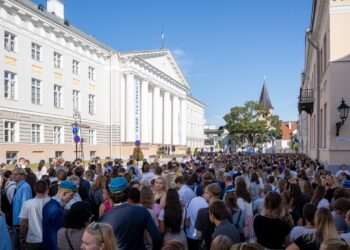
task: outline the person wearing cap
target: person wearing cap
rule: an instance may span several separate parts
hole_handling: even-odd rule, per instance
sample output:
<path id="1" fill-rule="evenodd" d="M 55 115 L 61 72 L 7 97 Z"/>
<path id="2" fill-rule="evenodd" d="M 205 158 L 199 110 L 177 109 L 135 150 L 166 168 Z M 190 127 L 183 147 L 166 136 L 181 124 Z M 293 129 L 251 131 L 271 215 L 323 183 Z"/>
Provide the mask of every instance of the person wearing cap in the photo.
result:
<path id="1" fill-rule="evenodd" d="M 77 191 L 77 187 L 75 183 L 70 181 L 62 181 L 59 185 L 57 194 L 48 202 L 47 202 L 43 208 L 42 216 L 43 218 L 42 224 L 43 230 L 43 249 L 54 249 L 52 250 L 58 249 L 57 244 L 57 233 L 59 229 L 63 226 L 63 221 L 64 205 L 69 202 Z"/>
<path id="2" fill-rule="evenodd" d="M 109 185 L 112 200 L 115 204 L 111 210 L 100 217 L 99 221 L 101 222 L 110 224 L 112 227 L 117 240 L 118 249 L 123 250 L 133 249 L 134 250 L 143 250 L 145 249 L 143 237 L 144 237 L 144 230 L 148 231 L 152 239 L 154 250 L 160 249 L 162 244 L 162 237 L 150 214 L 147 209 L 141 206 L 132 205 L 127 202 L 129 192 L 128 183 L 126 179 L 122 177 L 118 177 L 112 179 Z"/>

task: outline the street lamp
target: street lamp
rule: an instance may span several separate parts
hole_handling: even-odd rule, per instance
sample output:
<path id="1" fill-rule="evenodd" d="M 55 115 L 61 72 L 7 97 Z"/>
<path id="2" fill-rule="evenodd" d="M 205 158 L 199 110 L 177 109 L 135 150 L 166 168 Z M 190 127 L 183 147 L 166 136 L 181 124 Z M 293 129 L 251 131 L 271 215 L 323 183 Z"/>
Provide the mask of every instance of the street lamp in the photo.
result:
<path id="1" fill-rule="evenodd" d="M 349 106 L 346 104 L 345 103 L 344 99 L 342 98 L 340 106 L 337 108 L 340 116 L 341 121 L 336 123 L 336 136 L 339 136 L 339 131 L 341 127 L 342 125 L 343 127 L 344 123 L 348 116 L 349 112 Z"/>

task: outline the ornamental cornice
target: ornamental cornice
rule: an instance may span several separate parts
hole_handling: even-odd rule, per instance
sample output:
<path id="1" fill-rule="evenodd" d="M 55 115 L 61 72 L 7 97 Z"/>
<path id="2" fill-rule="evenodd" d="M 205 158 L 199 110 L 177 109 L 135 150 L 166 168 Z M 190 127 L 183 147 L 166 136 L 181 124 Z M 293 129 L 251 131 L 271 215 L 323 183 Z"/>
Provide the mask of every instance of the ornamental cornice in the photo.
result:
<path id="1" fill-rule="evenodd" d="M 41 15 L 32 10 L 27 6 L 19 1 L 14 2 L 10 0 L 0 0 L 0 5 L 8 9 L 12 12 L 17 14 L 23 18 L 39 27 L 49 31 L 55 35 L 58 40 L 61 36 L 65 39 L 67 43 L 71 43 L 77 47 L 81 47 L 82 51 L 88 51 L 92 54 L 94 54 L 99 57 L 106 59 L 110 56 L 110 51 L 98 45 L 78 34 L 69 28 L 69 26 L 63 27 L 64 24 L 59 23 L 52 20 L 45 15 L 53 15 L 44 11 L 42 15 Z M 48 39 L 45 36 L 44 39 Z"/>

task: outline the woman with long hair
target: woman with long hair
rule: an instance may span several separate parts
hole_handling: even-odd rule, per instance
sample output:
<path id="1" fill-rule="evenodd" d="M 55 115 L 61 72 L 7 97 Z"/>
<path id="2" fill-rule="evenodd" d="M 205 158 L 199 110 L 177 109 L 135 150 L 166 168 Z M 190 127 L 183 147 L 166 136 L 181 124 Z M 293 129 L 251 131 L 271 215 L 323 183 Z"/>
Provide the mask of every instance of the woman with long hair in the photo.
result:
<path id="1" fill-rule="evenodd" d="M 84 233 L 83 235 L 81 249 L 84 250 L 117 250 L 116 240 L 111 225 L 104 223 L 99 223 L 93 222 L 86 228 Z"/>
<path id="2" fill-rule="evenodd" d="M 288 211 L 284 208 L 283 199 L 279 193 L 271 191 L 265 196 L 265 200 L 262 213 L 261 215 L 257 215 L 254 220 L 254 230 L 257 238 L 257 242 L 266 248 L 273 249 L 281 249 L 289 243 L 289 234 L 291 230 L 291 226 L 283 219 Z"/>
<path id="3" fill-rule="evenodd" d="M 334 224 L 332 215 L 329 209 L 322 207 L 317 210 L 317 211 L 316 210 L 314 224 L 315 222 L 315 232 L 299 236 L 292 244 L 288 246 L 287 250 L 300 250 L 298 249 L 318 250 L 323 242 L 329 239 L 339 239 L 340 237 L 336 229 Z"/>
<path id="4" fill-rule="evenodd" d="M 252 192 L 252 200 L 254 201 L 260 198 L 261 198 L 262 189 L 260 183 L 258 174 L 255 171 L 251 173 L 250 180 L 250 184 Z"/>
<path id="5" fill-rule="evenodd" d="M 245 222 L 245 226 L 243 228 L 244 238 L 249 239 L 254 236 L 253 223 L 253 214 L 252 201 L 252 197 L 250 192 L 247 187 L 246 181 L 245 181 L 244 177 L 240 176 L 236 177 L 235 184 L 236 188 L 237 200 L 237 204 L 238 208 L 244 211 Z"/>
<path id="6" fill-rule="evenodd" d="M 310 202 L 314 192 L 314 188 L 312 186 L 311 182 L 307 180 L 299 180 L 299 186 L 304 196 L 304 198 L 307 203 Z"/>
<path id="7" fill-rule="evenodd" d="M 241 240 L 245 241 L 244 240 L 243 229 L 245 225 L 245 222 L 244 211 L 242 211 L 239 207 L 238 209 L 237 200 L 237 196 L 235 192 L 233 191 L 228 191 L 226 194 L 225 198 L 225 202 L 226 206 L 230 211 L 232 215 L 232 223 L 239 229 Z"/>
<path id="8" fill-rule="evenodd" d="M 88 198 L 91 208 L 93 216 L 93 220 L 97 220 L 99 216 L 99 209 L 100 205 L 104 202 L 103 193 L 106 188 L 106 179 L 103 175 L 99 175 L 94 182 L 89 192 L 89 194 Z"/>
<path id="9" fill-rule="evenodd" d="M 314 232 L 314 219 L 315 213 L 317 209 L 314 205 L 310 204 L 305 204 L 303 210 L 303 217 L 305 221 L 305 226 L 294 226 L 290 234 L 290 241 L 292 242 L 298 238 L 301 235 Z"/>
<path id="10" fill-rule="evenodd" d="M 164 242 L 171 240 L 177 240 L 184 244 L 187 250 L 187 239 L 183 228 L 189 226 L 189 217 L 186 217 L 186 208 L 181 204 L 178 193 L 175 189 L 169 189 L 166 194 L 166 198 L 165 207 L 161 211 L 158 218 L 160 223 L 160 231 L 164 236 Z"/>
<path id="11" fill-rule="evenodd" d="M 40 161 L 37 168 L 37 179 L 40 180 L 41 180 L 41 179 L 43 175 L 47 175 L 47 167 L 45 166 L 45 162 L 44 160 L 40 160 Z"/>
<path id="12" fill-rule="evenodd" d="M 155 179 L 153 187 L 154 199 L 154 203 L 158 205 L 159 209 L 157 210 L 163 209 L 165 206 L 166 193 L 167 189 L 166 182 L 164 178 L 160 176 Z M 158 216 L 159 212 L 157 212 L 157 214 Z"/>
<path id="13" fill-rule="evenodd" d="M 103 198 L 104 202 L 99 206 L 99 217 L 101 217 L 104 213 L 108 212 L 112 209 L 113 205 L 113 201 L 109 192 L 107 189 L 104 189 L 103 192 Z"/>
<path id="14" fill-rule="evenodd" d="M 326 189 L 324 186 L 320 185 L 321 186 L 317 186 L 311 199 L 311 204 L 312 204 L 318 208 L 324 207 L 329 208 L 329 204 L 330 205 L 328 201 L 325 197 L 326 193 Z"/>

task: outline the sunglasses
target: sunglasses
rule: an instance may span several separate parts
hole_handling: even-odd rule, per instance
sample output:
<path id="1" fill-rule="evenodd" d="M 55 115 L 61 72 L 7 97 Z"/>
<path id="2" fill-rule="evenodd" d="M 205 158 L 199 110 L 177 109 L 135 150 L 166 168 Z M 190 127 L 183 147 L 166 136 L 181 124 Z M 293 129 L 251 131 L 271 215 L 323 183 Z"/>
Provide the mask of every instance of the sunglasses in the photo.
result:
<path id="1" fill-rule="evenodd" d="M 101 227 L 102 229 L 102 227 L 100 223 L 93 222 L 89 225 L 89 229 L 90 228 L 94 230 L 99 230 L 100 234 L 101 234 L 102 242 L 102 243 L 105 242 L 104 239 L 102 231 Z"/>

